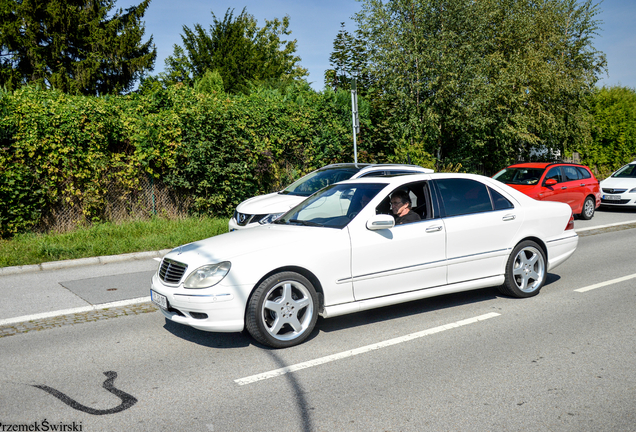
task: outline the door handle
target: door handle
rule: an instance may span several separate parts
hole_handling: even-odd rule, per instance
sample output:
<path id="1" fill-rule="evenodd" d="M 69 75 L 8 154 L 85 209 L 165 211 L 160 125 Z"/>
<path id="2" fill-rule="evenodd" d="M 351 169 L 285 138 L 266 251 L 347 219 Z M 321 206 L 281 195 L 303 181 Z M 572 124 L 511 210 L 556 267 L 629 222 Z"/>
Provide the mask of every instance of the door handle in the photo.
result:
<path id="1" fill-rule="evenodd" d="M 503 221 L 510 221 L 515 219 L 517 217 L 514 215 L 507 215 L 502 218 Z"/>
<path id="2" fill-rule="evenodd" d="M 580 184 L 581 187 L 585 187 L 585 184 L 583 183 Z"/>
<path id="3" fill-rule="evenodd" d="M 568 188 L 566 186 L 562 186 L 561 189 L 564 190 Z"/>
<path id="4" fill-rule="evenodd" d="M 426 228 L 426 232 L 429 233 L 437 232 L 442 230 L 442 226 L 436 226 L 432 227 Z"/>

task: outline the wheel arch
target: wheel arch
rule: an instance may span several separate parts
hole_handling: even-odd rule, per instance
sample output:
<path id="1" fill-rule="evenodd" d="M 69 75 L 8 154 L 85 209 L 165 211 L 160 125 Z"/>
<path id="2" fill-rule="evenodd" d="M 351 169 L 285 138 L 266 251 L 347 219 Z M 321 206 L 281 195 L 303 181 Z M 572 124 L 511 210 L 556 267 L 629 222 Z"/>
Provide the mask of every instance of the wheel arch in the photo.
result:
<path id="1" fill-rule="evenodd" d="M 532 241 L 536 243 L 541 249 L 543 252 L 547 263 L 548 257 L 548 249 L 544 241 L 537 237 L 532 236 L 528 236 L 528 237 L 523 238 L 516 242 L 512 248 L 511 251 L 519 244 L 524 241 Z"/>
<path id="2" fill-rule="evenodd" d="M 318 313 L 322 313 L 324 306 L 324 294 L 322 286 L 317 277 L 310 271 L 303 267 L 295 266 L 284 266 L 272 270 L 261 277 L 252 288 L 250 293 L 247 299 L 245 308 L 244 315 L 247 313 L 247 309 L 251 299 L 257 287 L 266 279 L 275 274 L 288 271 L 297 273 L 308 279 L 312 284 L 317 294 L 319 303 L 318 306 Z"/>

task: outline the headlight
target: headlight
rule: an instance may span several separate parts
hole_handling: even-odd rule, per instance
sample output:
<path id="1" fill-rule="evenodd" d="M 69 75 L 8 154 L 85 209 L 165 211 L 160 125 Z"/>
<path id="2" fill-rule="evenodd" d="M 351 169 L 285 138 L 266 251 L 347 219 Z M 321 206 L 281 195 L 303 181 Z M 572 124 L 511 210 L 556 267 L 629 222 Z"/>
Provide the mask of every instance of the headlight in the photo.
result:
<path id="1" fill-rule="evenodd" d="M 259 220 L 259 224 L 267 224 L 271 223 L 277 219 L 285 213 L 273 213 L 275 214 L 270 214 Z"/>
<path id="2" fill-rule="evenodd" d="M 228 273 L 231 267 L 231 262 L 222 262 L 217 264 L 212 264 L 203 266 L 194 271 L 186 280 L 184 286 L 185 288 L 198 289 L 211 287 L 219 283 Z"/>
<path id="3" fill-rule="evenodd" d="M 636 193 L 636 188 L 632 188 L 634 189 L 632 189 L 627 193 Z"/>

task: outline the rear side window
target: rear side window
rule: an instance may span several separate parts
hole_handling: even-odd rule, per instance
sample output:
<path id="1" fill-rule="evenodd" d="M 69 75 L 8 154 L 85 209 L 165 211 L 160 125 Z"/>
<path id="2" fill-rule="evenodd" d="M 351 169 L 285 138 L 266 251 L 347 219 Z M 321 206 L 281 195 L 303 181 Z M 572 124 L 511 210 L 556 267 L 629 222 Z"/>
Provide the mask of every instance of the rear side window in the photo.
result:
<path id="1" fill-rule="evenodd" d="M 576 167 L 580 175 L 581 180 L 582 179 L 586 179 L 591 178 L 591 176 L 590 172 L 586 169 L 582 167 Z"/>
<path id="2" fill-rule="evenodd" d="M 563 169 L 565 177 L 565 181 L 570 181 L 579 180 L 580 178 L 580 174 L 576 167 L 570 166 L 564 166 Z"/>
<path id="3" fill-rule="evenodd" d="M 514 208 L 514 205 L 506 198 L 503 195 L 491 188 L 488 188 L 491 196 L 493 205 L 495 210 L 503 210 L 507 209 Z"/>
<path id="4" fill-rule="evenodd" d="M 490 211 L 493 209 L 487 187 L 483 183 L 468 179 L 443 179 L 435 181 L 441 195 L 441 198 L 445 211 L 447 217 Z"/>

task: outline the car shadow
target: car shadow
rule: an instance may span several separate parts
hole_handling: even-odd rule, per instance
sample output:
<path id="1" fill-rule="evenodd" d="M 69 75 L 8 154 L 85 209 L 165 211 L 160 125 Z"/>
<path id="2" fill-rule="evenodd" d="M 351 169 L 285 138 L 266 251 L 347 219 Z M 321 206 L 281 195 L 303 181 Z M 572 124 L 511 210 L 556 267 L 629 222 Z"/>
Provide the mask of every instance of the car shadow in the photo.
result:
<path id="1" fill-rule="evenodd" d="M 316 327 L 303 343 L 307 343 L 318 336 L 322 331 L 327 333 L 391 320 L 449 308 L 491 300 L 504 296 L 494 286 L 482 289 L 444 295 L 392 305 L 327 319 L 319 317 Z M 171 333 L 175 336 L 192 343 L 209 348 L 244 348 L 250 346 L 255 346 L 266 351 L 276 351 L 277 349 L 261 344 L 253 339 L 246 330 L 239 333 L 223 333 L 207 332 L 174 322 L 165 318 L 164 329 Z M 543 289 L 560 280 L 560 275 L 548 273 Z"/>
<path id="2" fill-rule="evenodd" d="M 177 323 L 165 318 L 164 329 L 177 337 L 204 347 L 213 348 L 241 348 L 253 345 L 253 341 L 246 332 L 238 333 L 222 333 L 208 332 L 196 329 L 189 326 Z"/>
<path id="3" fill-rule="evenodd" d="M 502 297 L 511 298 L 501 294 L 496 286 L 481 289 L 443 295 L 364 311 L 327 319 L 319 318 L 317 325 L 318 329 L 327 333 L 391 320 L 455 307 L 487 301 Z M 561 279 L 559 275 L 548 273 L 543 289 Z"/>

